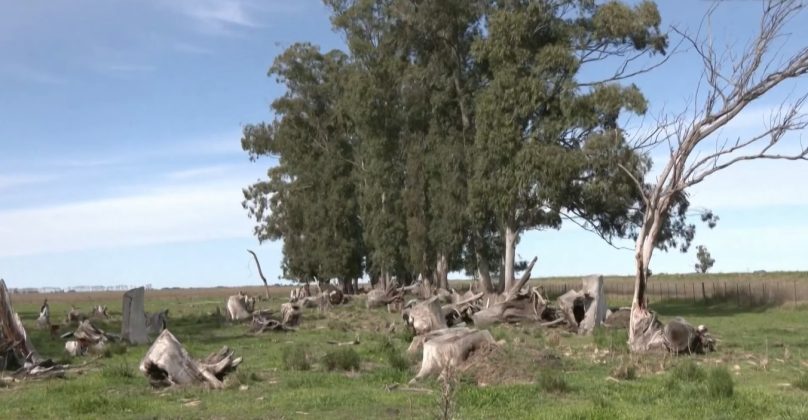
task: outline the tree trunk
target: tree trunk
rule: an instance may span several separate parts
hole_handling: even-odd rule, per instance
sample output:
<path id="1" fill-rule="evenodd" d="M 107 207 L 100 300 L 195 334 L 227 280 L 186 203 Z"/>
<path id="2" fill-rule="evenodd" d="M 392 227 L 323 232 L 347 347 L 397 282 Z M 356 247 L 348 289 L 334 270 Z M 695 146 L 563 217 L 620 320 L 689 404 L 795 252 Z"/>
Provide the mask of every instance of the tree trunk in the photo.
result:
<path id="1" fill-rule="evenodd" d="M 505 250 L 504 254 L 503 271 L 502 269 L 503 277 L 503 286 L 499 287 L 501 292 L 507 292 L 512 289 L 515 278 L 514 270 L 515 262 L 516 230 L 510 227 L 505 228 L 504 242 Z"/>
<path id="2" fill-rule="evenodd" d="M 174 385 L 206 384 L 214 388 L 220 389 L 224 387 L 223 378 L 229 373 L 237 368 L 243 359 L 233 357 L 233 352 L 226 346 L 219 351 L 211 354 L 206 359 L 199 361 L 192 360 L 186 350 L 169 330 L 164 330 L 149 349 L 140 364 L 139 368 L 142 373 L 148 377 L 152 386 L 159 388 Z"/>
<path id="3" fill-rule="evenodd" d="M 490 274 L 490 270 L 487 258 L 483 254 L 480 249 L 475 251 L 475 256 L 477 260 L 478 272 L 479 279 L 480 285 L 480 291 L 481 291 L 487 294 L 490 293 L 494 293 L 494 289 Z"/>
<path id="4" fill-rule="evenodd" d="M 428 300 L 419 303 L 410 308 L 404 310 L 402 314 L 407 325 L 414 331 L 415 335 L 422 335 L 432 331 L 447 328 L 446 320 L 443 314 L 441 306 L 437 301 L 437 297 L 433 297 Z"/>
<path id="5" fill-rule="evenodd" d="M 436 276 L 436 281 L 437 287 L 442 289 L 449 290 L 448 279 L 448 261 L 446 255 L 440 252 L 437 259 Z"/>

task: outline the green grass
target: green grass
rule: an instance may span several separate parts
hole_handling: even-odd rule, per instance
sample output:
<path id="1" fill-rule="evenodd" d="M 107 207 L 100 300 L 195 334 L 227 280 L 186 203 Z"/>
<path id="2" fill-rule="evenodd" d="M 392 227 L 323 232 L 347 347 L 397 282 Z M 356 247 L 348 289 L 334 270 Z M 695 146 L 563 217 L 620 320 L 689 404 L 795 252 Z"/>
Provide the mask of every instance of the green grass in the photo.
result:
<path id="1" fill-rule="evenodd" d="M 222 308 L 226 298 L 183 296 L 147 295 L 147 311 L 170 307 L 169 327 L 193 357 L 201 358 L 227 344 L 245 361 L 226 381 L 227 388 L 215 391 L 193 387 L 156 391 L 136 368 L 148 347 L 115 347 L 98 357 L 64 358 L 62 340 L 51 338 L 48 332 L 34 329 L 39 302 L 14 302 L 38 351 L 48 357 L 65 360 L 82 369 L 70 371 L 65 379 L 15 382 L 0 388 L 0 419 L 54 418 L 316 418 L 345 419 L 390 417 L 433 418 L 439 409 L 440 381 L 430 380 L 414 385 L 418 392 L 404 390 L 419 365 L 404 354 L 410 340 L 398 314 L 366 309 L 360 299 L 321 316 L 314 309 L 306 309 L 299 332 L 250 335 L 246 325 L 228 323 L 213 314 L 217 305 Z M 652 304 L 663 320 L 680 315 L 693 324 L 705 324 L 719 341 L 717 353 L 703 356 L 634 356 L 625 351 L 625 331 L 600 331 L 588 338 L 529 326 L 502 325 L 491 328 L 493 335 L 504 343 L 498 352 L 477 359 L 478 365 L 464 373 L 453 397 L 456 419 L 493 418 L 676 418 L 687 419 L 808 418 L 808 380 L 805 372 L 808 355 L 808 307 L 738 307 L 731 302 L 711 304 L 663 301 Z M 111 319 L 97 325 L 111 332 L 120 333 L 120 313 L 113 310 Z M 85 311 L 93 304 L 108 304 L 113 309 L 120 308 L 120 297 L 78 303 Z M 64 315 L 70 305 L 53 298 L 50 303 L 54 319 Z M 259 303 L 259 308 L 277 310 L 284 297 L 280 295 Z M 334 345 L 355 340 L 360 344 L 340 346 Z M 332 358 L 335 370 L 328 370 Z"/>

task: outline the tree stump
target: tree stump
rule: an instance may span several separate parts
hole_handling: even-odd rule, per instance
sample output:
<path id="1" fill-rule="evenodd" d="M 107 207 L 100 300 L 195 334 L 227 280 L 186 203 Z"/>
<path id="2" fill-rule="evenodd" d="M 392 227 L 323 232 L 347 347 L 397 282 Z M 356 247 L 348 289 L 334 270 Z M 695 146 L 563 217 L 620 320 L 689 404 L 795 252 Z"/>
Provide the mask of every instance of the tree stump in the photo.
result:
<path id="1" fill-rule="evenodd" d="M 487 330 L 479 330 L 467 328 L 446 328 L 448 329 L 437 330 L 416 338 L 412 343 L 415 345 L 417 340 L 423 347 L 422 363 L 418 373 L 410 382 L 414 382 L 434 374 L 442 372 L 448 368 L 454 368 L 462 364 L 472 352 L 486 345 L 495 345 L 495 341 Z M 417 351 L 418 346 L 411 345 L 409 351 Z"/>
<path id="2" fill-rule="evenodd" d="M 122 339 L 132 345 L 148 344 L 148 338 L 146 330 L 146 318 L 144 310 L 144 297 L 145 291 L 143 287 L 139 287 L 126 292 L 123 297 Z"/>
<path id="3" fill-rule="evenodd" d="M 241 362 L 242 358 L 235 358 L 232 350 L 225 345 L 220 351 L 213 353 L 203 360 L 197 361 L 192 360 L 185 349 L 171 332 L 166 329 L 161 333 L 147 352 L 140 364 L 139 369 L 149 380 L 153 387 L 159 388 L 177 385 L 206 385 L 212 388 L 219 389 L 224 387 L 223 381 L 225 376 L 236 369 Z"/>
<path id="4" fill-rule="evenodd" d="M 254 310 L 255 298 L 247 295 L 240 291 L 237 295 L 233 295 L 228 298 L 226 309 L 227 318 L 232 321 L 240 321 L 250 319 Z"/>

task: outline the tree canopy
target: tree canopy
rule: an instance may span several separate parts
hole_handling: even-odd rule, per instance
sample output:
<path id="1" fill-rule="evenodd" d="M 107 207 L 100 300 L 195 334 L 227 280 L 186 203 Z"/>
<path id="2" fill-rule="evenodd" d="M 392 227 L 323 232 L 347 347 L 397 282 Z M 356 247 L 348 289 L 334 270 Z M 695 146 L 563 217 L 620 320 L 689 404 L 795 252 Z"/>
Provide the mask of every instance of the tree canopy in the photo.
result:
<path id="1" fill-rule="evenodd" d="M 654 3 L 645 0 L 631 7 L 616 0 L 599 5 L 592 1 L 464 0 L 425 1 L 407 0 L 323 0 L 330 9 L 334 29 L 345 36 L 347 50 L 323 52 L 313 45 L 295 44 L 277 57 L 269 73 L 287 88 L 285 95 L 272 103 L 275 120 L 245 127 L 242 144 L 253 160 L 265 155 L 277 158 L 266 179 L 246 188 L 244 206 L 257 223 L 255 233 L 260 240 L 283 239 L 284 277 L 297 280 L 351 279 L 366 273 L 384 283 L 394 276 L 406 281 L 418 276 L 445 286 L 447 272 L 464 269 L 479 276 L 483 290 L 495 291 L 491 276 L 499 274 L 499 290 L 508 290 L 520 262 L 514 258 L 520 235 L 529 230 L 558 228 L 564 220 L 573 220 L 607 239 L 635 235 L 643 194 L 635 179 L 643 179 L 651 160 L 628 145 L 620 125 L 622 113 L 643 114 L 647 103 L 637 86 L 623 82 L 632 75 L 628 65 L 639 55 L 665 54 L 668 38 L 659 30 L 661 19 Z M 582 73 L 592 67 L 609 69 L 604 80 L 584 80 Z M 687 226 L 668 225 L 671 238 L 681 236 Z"/>

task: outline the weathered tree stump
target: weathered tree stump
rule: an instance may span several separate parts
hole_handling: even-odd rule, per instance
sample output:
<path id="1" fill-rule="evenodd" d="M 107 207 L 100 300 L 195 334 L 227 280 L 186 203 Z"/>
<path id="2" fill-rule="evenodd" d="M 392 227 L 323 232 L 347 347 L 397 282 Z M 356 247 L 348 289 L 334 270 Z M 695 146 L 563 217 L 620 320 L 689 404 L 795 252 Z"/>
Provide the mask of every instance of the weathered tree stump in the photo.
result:
<path id="1" fill-rule="evenodd" d="M 281 305 L 281 322 L 285 328 L 293 328 L 299 326 L 302 318 L 302 313 L 299 306 L 295 304 L 291 303 L 285 303 Z"/>
<path id="2" fill-rule="evenodd" d="M 590 334 L 597 327 L 601 326 L 605 320 L 608 310 L 606 299 L 603 289 L 603 277 L 598 275 L 595 275 L 582 278 L 582 289 L 579 291 L 571 290 L 558 298 L 557 302 L 569 325 L 574 328 L 580 334 Z"/>
<path id="3" fill-rule="evenodd" d="M 402 316 L 407 326 L 411 328 L 416 335 L 422 335 L 433 331 L 447 328 L 446 319 L 441 306 L 438 302 L 438 296 L 434 296 L 427 300 L 416 304 L 402 311 Z"/>
<path id="4" fill-rule="evenodd" d="M 240 321 L 250 319 L 254 310 L 255 302 L 255 298 L 240 292 L 236 295 L 230 296 L 227 301 L 226 310 L 227 319 L 234 321 Z"/>
<path id="5" fill-rule="evenodd" d="M 479 330 L 467 328 L 448 328 L 434 331 L 422 336 L 416 337 L 410 347 L 409 352 L 417 351 L 419 344 L 423 347 L 422 363 L 418 373 L 410 382 L 414 382 L 434 374 L 442 372 L 448 368 L 454 368 L 462 364 L 472 352 L 488 345 L 495 345 L 495 341 L 487 330 Z"/>
<path id="6" fill-rule="evenodd" d="M 123 296 L 123 310 L 122 331 L 121 335 L 123 340 L 132 345 L 148 344 L 148 338 L 146 330 L 146 318 L 144 310 L 144 297 L 145 291 L 143 287 L 128 290 Z"/>
<path id="7" fill-rule="evenodd" d="M 74 332 L 63 335 L 63 338 L 71 337 L 75 339 L 65 342 L 65 351 L 72 356 L 81 356 L 87 354 L 100 354 L 109 342 L 115 339 L 116 337 L 111 336 L 102 330 L 91 324 L 90 320 L 82 320 Z"/>
<path id="8" fill-rule="evenodd" d="M 156 335 L 160 333 L 167 328 L 168 312 L 169 312 L 168 308 L 161 311 L 153 314 L 146 313 L 146 326 L 148 334 L 152 335 Z"/>
<path id="9" fill-rule="evenodd" d="M 0 279 L 0 364 L 8 369 L 13 368 L 20 368 L 14 373 L 14 377 L 38 378 L 59 377 L 64 375 L 65 366 L 55 364 L 49 359 L 42 358 L 31 343 L 24 327 L 18 315 L 13 309 L 10 295 L 4 280 Z"/>
<path id="10" fill-rule="evenodd" d="M 695 328 L 682 318 L 676 318 L 665 325 L 657 319 L 656 312 L 640 308 L 634 310 L 629 328 L 629 347 L 631 351 L 636 353 L 669 352 L 676 354 L 701 354 L 715 350 L 715 342 L 705 326 L 701 325 Z"/>
<path id="11" fill-rule="evenodd" d="M 176 385 L 206 385 L 216 389 L 225 387 L 223 381 L 225 376 L 236 369 L 241 362 L 242 358 L 235 358 L 232 350 L 225 345 L 220 351 L 213 353 L 203 360 L 197 361 L 192 360 L 185 349 L 171 332 L 166 329 L 160 334 L 141 361 L 139 368 L 142 373 L 147 376 L 152 386 L 158 388 Z"/>

